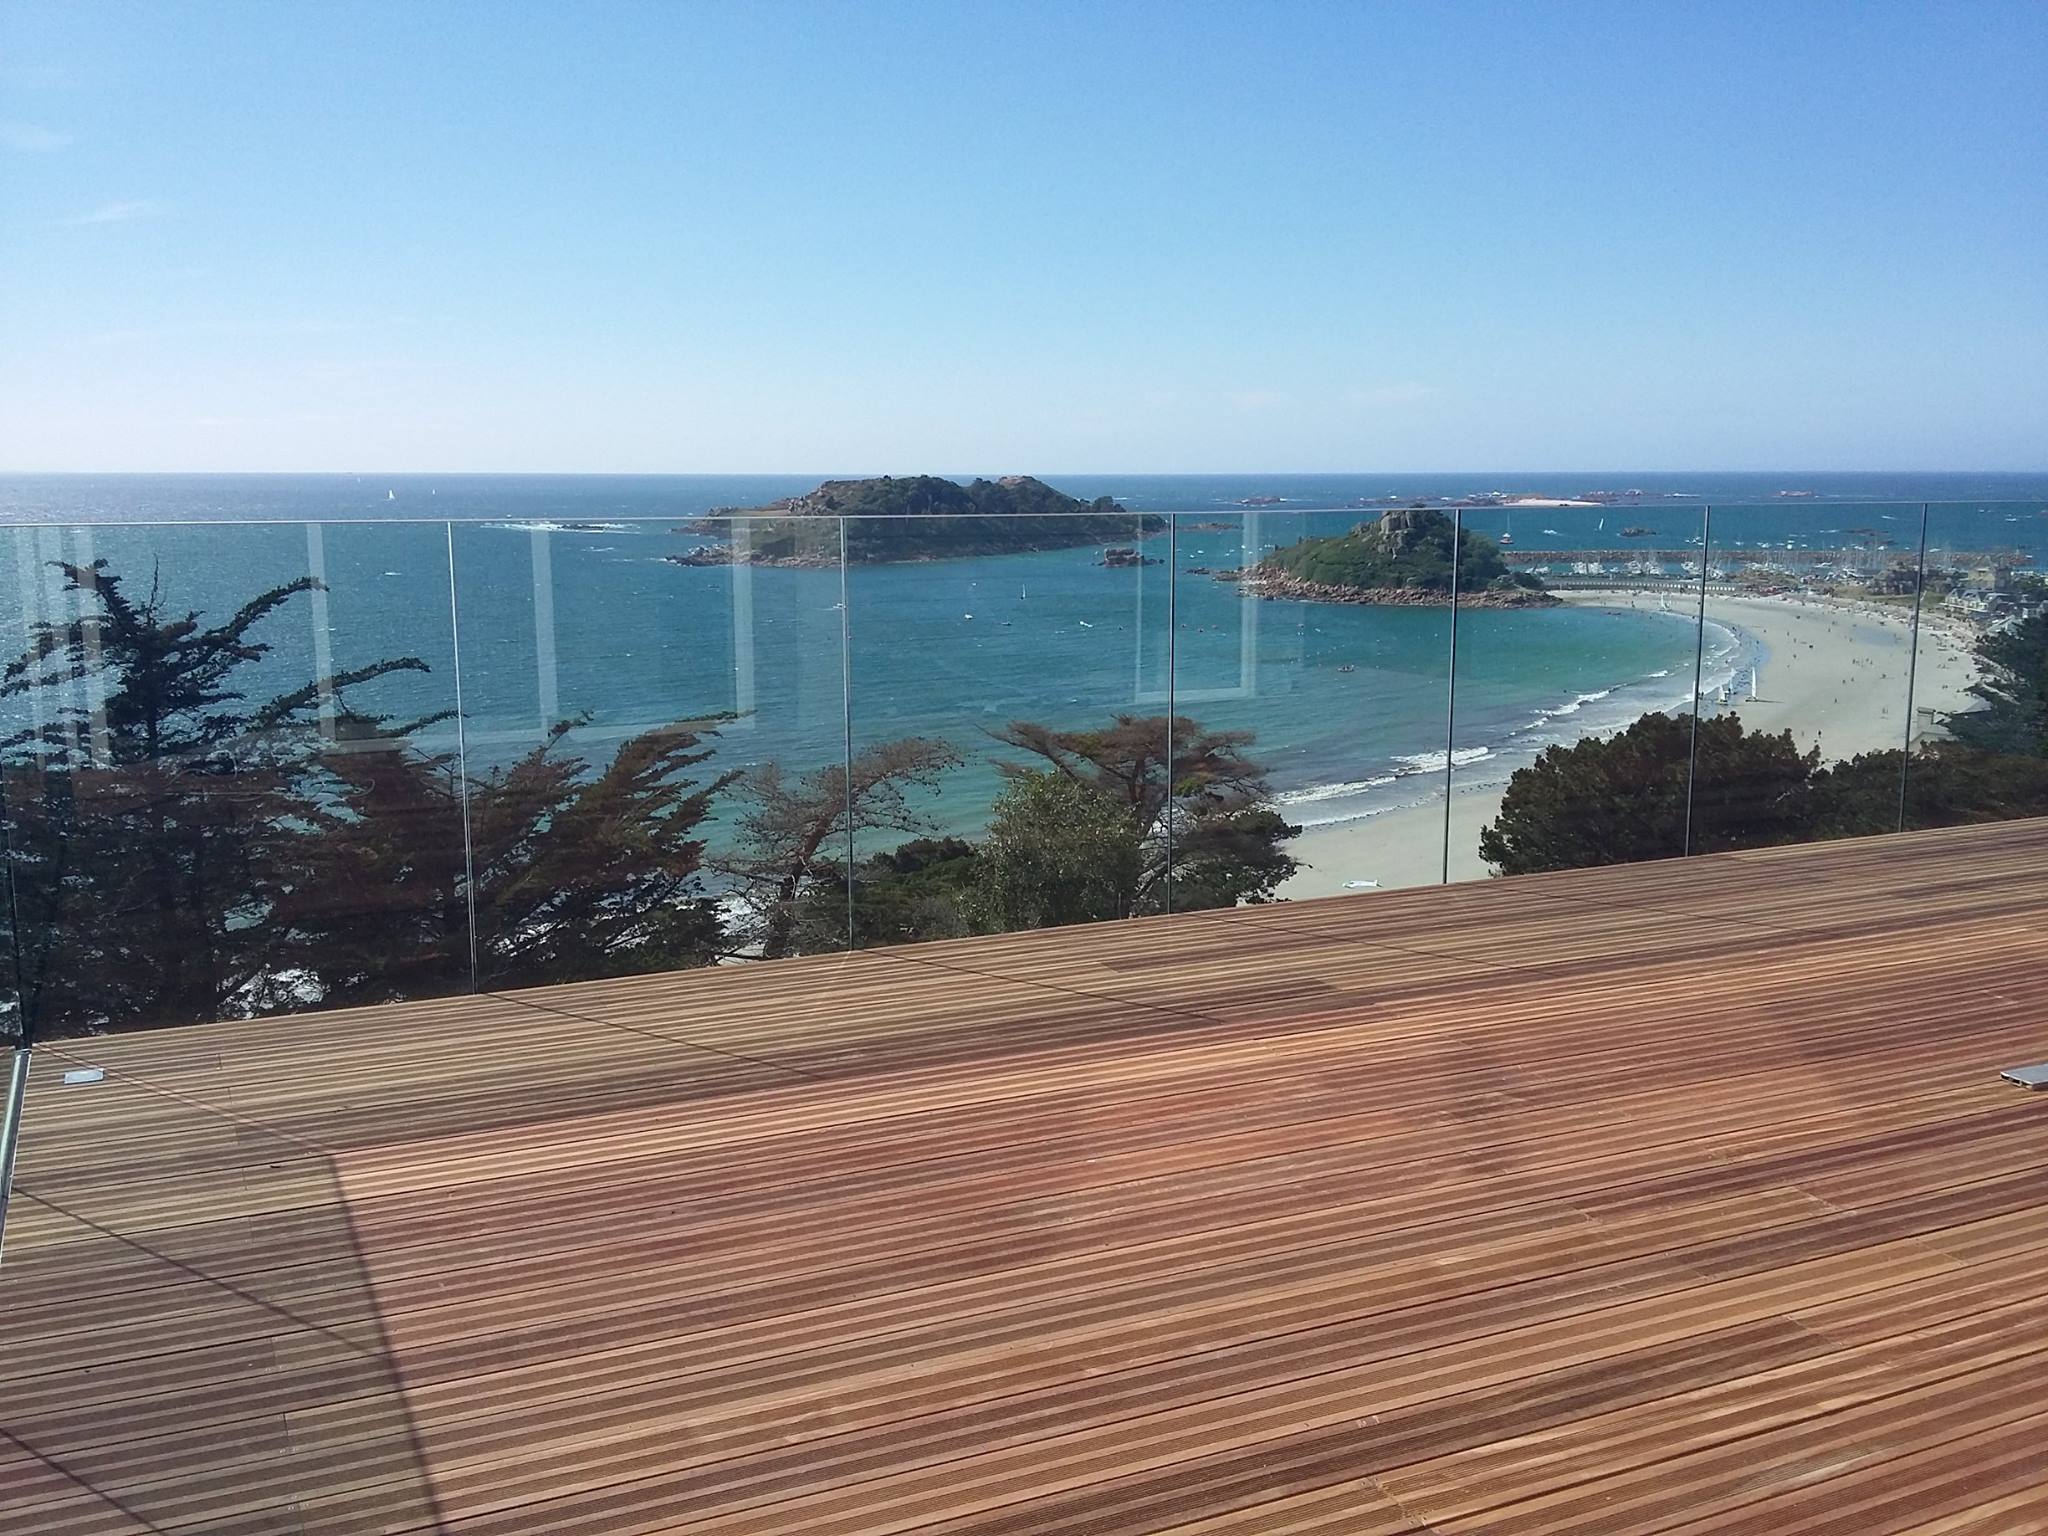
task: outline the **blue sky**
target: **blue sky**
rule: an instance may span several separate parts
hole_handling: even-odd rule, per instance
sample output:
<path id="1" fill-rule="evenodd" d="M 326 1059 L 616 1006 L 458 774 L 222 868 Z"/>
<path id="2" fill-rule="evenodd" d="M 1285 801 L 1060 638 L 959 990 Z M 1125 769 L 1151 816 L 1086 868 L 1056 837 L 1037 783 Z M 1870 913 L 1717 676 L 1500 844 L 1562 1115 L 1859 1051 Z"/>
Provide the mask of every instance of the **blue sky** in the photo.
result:
<path id="1" fill-rule="evenodd" d="M 1716 4 L 862 3 L 28 3 L 0 0 L 0 460 L 12 470 L 1224 471 L 1608 468 L 2043 468 L 2048 443 L 2048 4 Z"/>

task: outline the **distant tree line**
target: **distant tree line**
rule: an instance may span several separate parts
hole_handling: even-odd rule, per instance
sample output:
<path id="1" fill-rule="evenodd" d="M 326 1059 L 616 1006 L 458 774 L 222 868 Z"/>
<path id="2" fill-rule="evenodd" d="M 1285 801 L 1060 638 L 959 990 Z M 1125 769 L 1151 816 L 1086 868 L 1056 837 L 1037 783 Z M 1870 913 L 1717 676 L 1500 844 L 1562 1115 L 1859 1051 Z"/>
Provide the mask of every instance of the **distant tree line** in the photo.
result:
<path id="1" fill-rule="evenodd" d="M 1015 722 L 997 737 L 1018 753 L 983 840 L 936 838 L 916 803 L 962 760 L 947 743 L 917 738 L 881 743 L 815 772 L 710 770 L 720 719 L 643 731 L 599 763 L 579 752 L 571 719 L 514 762 L 464 776 L 453 755 L 421 746 L 421 733 L 447 715 L 394 719 L 361 702 L 378 680 L 427 667 L 403 656 L 253 697 L 266 620 L 319 584 L 309 577 L 262 593 L 221 623 L 170 606 L 156 583 L 138 599 L 103 562 L 60 567 L 78 612 L 34 627 L 25 653 L 0 671 L 0 702 L 21 725 L 0 740 L 0 843 L 11 910 L 4 932 L 10 989 L 40 1035 L 132 1028 L 431 996 L 481 986 L 506 988 L 836 949 L 864 945 L 1153 913 L 1178 908 L 1265 901 L 1296 867 L 1248 732 L 1210 732 L 1189 718 L 1121 716 L 1094 732 Z M 848 826 L 863 859 L 848 869 Z"/>

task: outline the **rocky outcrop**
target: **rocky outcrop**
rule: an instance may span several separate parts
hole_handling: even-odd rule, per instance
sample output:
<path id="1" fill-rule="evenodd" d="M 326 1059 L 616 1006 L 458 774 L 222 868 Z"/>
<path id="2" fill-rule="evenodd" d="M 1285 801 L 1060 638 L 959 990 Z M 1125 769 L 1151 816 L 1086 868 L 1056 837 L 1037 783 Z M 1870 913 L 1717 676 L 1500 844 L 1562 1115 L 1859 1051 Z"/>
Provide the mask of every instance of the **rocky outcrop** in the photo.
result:
<path id="1" fill-rule="evenodd" d="M 1450 606 L 1451 594 L 1446 590 L 1417 587 L 1355 587 L 1315 582 L 1260 566 L 1242 570 L 1217 573 L 1217 579 L 1236 582 L 1242 590 L 1264 599 L 1394 606 Z M 1558 606 L 1562 600 L 1547 591 L 1527 587 L 1491 585 L 1457 594 L 1460 608 L 1542 608 Z"/>
<path id="2" fill-rule="evenodd" d="M 1158 533 L 1167 525 L 1157 514 L 1131 514 L 1107 496 L 1083 503 L 1028 475 L 961 483 L 933 475 L 828 481 L 811 491 L 760 508 L 730 509 L 683 525 L 681 530 L 731 546 L 722 558 L 695 551 L 673 558 L 684 564 L 830 565 L 838 562 L 843 537 L 845 558 L 853 564 L 956 558 L 1104 544 Z"/>

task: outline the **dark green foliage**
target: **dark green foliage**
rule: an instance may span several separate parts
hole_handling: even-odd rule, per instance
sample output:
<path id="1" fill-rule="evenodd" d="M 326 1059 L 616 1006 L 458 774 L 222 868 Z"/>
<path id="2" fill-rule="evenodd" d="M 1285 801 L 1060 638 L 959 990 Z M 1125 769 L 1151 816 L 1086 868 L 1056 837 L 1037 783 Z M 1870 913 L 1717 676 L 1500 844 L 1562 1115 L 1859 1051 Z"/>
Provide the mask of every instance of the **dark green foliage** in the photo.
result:
<path id="1" fill-rule="evenodd" d="M 740 514 L 750 519 L 739 532 L 757 559 L 829 563 L 838 559 L 841 517 L 844 522 L 847 558 L 854 563 L 946 558 L 1129 541 L 1140 534 L 1160 531 L 1166 526 L 1162 518 L 1129 514 L 1107 496 L 1086 504 L 1025 475 L 961 483 L 935 476 L 886 477 L 825 483 L 806 495 Z M 723 532 L 724 525 L 715 520 L 697 525 L 701 531 Z"/>
<path id="2" fill-rule="evenodd" d="M 412 657 L 385 661 L 252 702 L 241 680 L 268 652 L 257 626 L 314 582 L 304 579 L 261 595 L 220 626 L 166 611 L 157 593 L 136 604 L 104 568 L 64 568 L 81 616 L 34 631 L 28 652 L 0 675 L 0 695 L 43 700 L 43 722 L 0 743 L 5 843 L 24 1007 L 39 1035 L 132 1028 L 464 990 L 472 983 L 461 795 L 451 760 L 422 753 L 409 738 L 426 720 L 398 722 L 352 707 L 352 692 L 387 673 L 426 670 Z M 697 732 L 672 727 L 635 737 L 601 770 L 562 750 L 565 725 L 525 759 L 470 784 L 469 811 L 476 863 L 477 960 L 485 984 L 506 986 L 704 963 L 723 948 L 715 911 L 697 876 L 703 847 L 693 834 L 726 777 L 699 786 L 687 773 L 704 758 Z"/>
<path id="3" fill-rule="evenodd" d="M 717 957 L 724 944 L 716 909 L 700 878 L 706 848 L 698 833 L 714 798 L 739 777 L 731 772 L 700 781 L 691 772 L 708 758 L 701 729 L 670 724 L 630 737 L 601 767 L 559 750 L 567 725 L 516 763 L 472 781 L 470 799 L 475 871 L 480 985 L 500 988 L 702 965 Z"/>
<path id="4" fill-rule="evenodd" d="M 1125 917 L 1134 914 L 1145 858 L 1141 828 L 1125 807 L 1083 781 L 1056 771 L 1019 771 L 997 799 L 988 837 L 976 858 L 971 909 L 977 928 L 994 932 L 1047 927 Z"/>
<path id="5" fill-rule="evenodd" d="M 465 858 L 459 785 L 452 757 L 419 753 L 403 738 L 345 717 L 332 747 L 308 773 L 299 811 L 313 834 L 296 845 L 297 865 L 266 915 L 292 968 L 317 979 L 322 1006 L 364 1004 L 466 991 L 471 984 Z"/>
<path id="6" fill-rule="evenodd" d="M 1169 853 L 1173 875 L 1170 905 L 1175 911 L 1271 900 L 1280 884 L 1299 867 L 1283 846 L 1298 830 L 1273 811 L 1263 767 L 1244 754 L 1254 739 L 1249 731 L 1211 731 L 1188 717 L 1116 715 L 1108 728 L 1066 732 L 1032 722 L 1015 722 L 996 736 L 1029 753 L 1115 807 L 1135 831 L 1140 858 L 1125 905 L 1131 913 L 1164 911 L 1168 906 Z M 1018 779 L 1039 771 L 1011 764 L 1004 770 Z M 1121 840 L 1106 856 L 1122 858 Z"/>
<path id="7" fill-rule="evenodd" d="M 1903 825 L 1909 829 L 1949 826 L 2048 815 L 2048 757 L 1985 751 L 1956 741 L 1936 741 L 1916 749 L 1904 777 Z M 1891 832 L 1901 827 L 1901 750 L 1867 753 L 1819 770 L 1814 783 L 1814 836 L 1823 838 Z"/>
<path id="8" fill-rule="evenodd" d="M 1174 851 L 1172 909 L 1186 911 L 1263 903 L 1274 899 L 1278 886 L 1296 872 L 1301 864 L 1284 850 L 1286 842 L 1302 831 L 1269 806 L 1248 805 L 1201 814 L 1187 814 L 1180 822 Z"/>
<path id="9" fill-rule="evenodd" d="M 474 863 L 477 982 L 484 987 L 507 988 L 704 965 L 725 948 L 717 911 L 701 879 L 704 847 L 697 830 L 734 773 L 699 782 L 690 772 L 707 758 L 701 728 L 661 727 L 631 738 L 599 769 L 564 747 L 573 723 L 563 722 L 540 745 L 514 763 L 473 777 L 468 806 Z M 294 883 L 273 914 L 326 1006 L 390 1001 L 469 988 L 470 960 L 460 786 L 451 760 L 419 754 L 400 741 L 371 734 L 325 760 L 331 780 L 317 800 L 318 827 L 303 880 Z"/>
<path id="10" fill-rule="evenodd" d="M 1692 717 L 1652 713 L 1611 738 L 1588 738 L 1570 746 L 1554 746 L 1511 777 L 1497 819 L 1480 833 L 1480 852 L 1500 873 L 1514 874 L 1680 856 L 1685 850 Z M 1799 753 L 1789 734 L 1749 733 L 1734 714 L 1700 721 L 1696 781 L 1692 786 L 1692 851 L 1702 853 L 1796 841 L 1812 835 L 1811 789 L 1819 753 Z"/>
<path id="11" fill-rule="evenodd" d="M 34 628 L 27 652 L 0 672 L 0 695 L 42 705 L 42 721 L 0 742 L 7 782 L 7 850 L 17 921 L 16 955 L 23 1011 L 38 1034 L 183 1023 L 295 1004 L 304 984 L 284 974 L 289 946 L 269 917 L 307 858 L 312 828 L 303 788 L 320 752 L 320 707 L 344 707 L 349 690 L 390 672 L 426 670 L 416 658 L 395 659 L 313 682 L 284 695 L 253 701 L 243 692 L 242 672 L 269 652 L 256 632 L 263 619 L 317 584 L 308 578 L 265 592 L 217 626 L 167 609 L 157 587 L 137 603 L 103 563 L 60 566 L 80 609 L 75 618 Z"/>
<path id="12" fill-rule="evenodd" d="M 856 753 L 850 766 L 838 763 L 793 779 L 772 762 L 746 774 L 740 786 L 748 804 L 741 818 L 741 846 L 719 866 L 735 883 L 746 913 L 740 924 L 741 937 L 766 958 L 845 947 L 847 930 L 844 907 L 849 816 L 856 846 L 862 836 L 878 830 L 911 833 L 927 830 L 925 818 L 912 806 L 911 791 L 934 791 L 942 774 L 959 763 L 958 754 L 944 742 L 920 737 L 875 744 Z M 837 891 L 842 901 L 835 916 L 829 903 L 811 899 L 813 888 L 821 884 Z"/>
<path id="13" fill-rule="evenodd" d="M 1981 637 L 1975 651 L 1985 665 L 1986 676 L 1969 690 L 1983 702 L 1983 708 L 1949 716 L 1945 724 L 1955 741 L 1985 751 L 2048 757 L 2048 609 L 2044 609 L 2008 629 Z"/>
<path id="14" fill-rule="evenodd" d="M 1366 590 L 1407 589 L 1449 594 L 1452 587 L 1455 558 L 1457 587 L 1470 592 L 1497 585 L 1502 589 L 1541 587 L 1533 577 L 1518 577 L 1509 570 L 1495 542 L 1468 530 L 1459 530 L 1451 516 L 1430 509 L 1399 509 L 1338 536 L 1306 539 L 1270 554 L 1263 563 L 1267 568 L 1319 585 Z"/>
<path id="15" fill-rule="evenodd" d="M 1192 719 L 1119 715 L 1105 728 L 1065 732 L 1031 722 L 1014 722 L 997 738 L 1034 755 L 1045 767 L 1004 764 L 1012 789 L 1000 798 L 986 844 L 919 838 L 861 862 L 855 873 L 852 920 L 856 947 L 1165 911 L 1169 904 L 1169 826 L 1173 868 L 1170 905 L 1177 910 L 1269 900 L 1297 865 L 1283 847 L 1298 831 L 1271 808 L 1262 769 L 1244 755 L 1250 732 L 1210 732 Z M 847 894 L 843 847 L 842 781 L 829 772 L 784 798 L 809 811 L 777 816 L 778 825 L 810 829 L 803 838 L 755 836 L 753 848 L 814 846 L 817 851 L 802 874 L 791 876 L 798 859 L 750 856 L 754 889 L 768 911 L 792 910 L 789 928 L 764 927 L 764 941 L 786 952 L 836 949 L 847 942 Z M 862 809 L 862 828 L 912 824 L 899 805 L 879 818 Z M 912 742 L 875 751 L 931 750 L 931 745 Z M 876 776 L 857 760 L 857 783 Z"/>
<path id="16" fill-rule="evenodd" d="M 971 931 L 970 902 L 979 850 L 964 840 L 948 837 L 911 839 L 890 852 L 862 860 L 857 868 L 852 901 L 852 941 L 856 949 L 962 936 Z M 847 898 L 842 867 L 828 880 L 819 881 L 806 896 L 799 930 L 807 950 L 843 948 L 846 940 Z"/>

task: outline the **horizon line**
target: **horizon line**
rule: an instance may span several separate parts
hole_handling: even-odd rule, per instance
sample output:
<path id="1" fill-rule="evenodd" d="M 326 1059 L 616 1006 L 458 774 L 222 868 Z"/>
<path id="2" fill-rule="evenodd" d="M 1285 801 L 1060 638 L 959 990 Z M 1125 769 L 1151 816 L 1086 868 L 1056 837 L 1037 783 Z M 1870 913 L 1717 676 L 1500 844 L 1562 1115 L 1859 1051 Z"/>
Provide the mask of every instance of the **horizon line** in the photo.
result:
<path id="1" fill-rule="evenodd" d="M 345 478 L 397 477 L 594 478 L 774 478 L 862 479 L 931 476 L 950 480 L 1026 473 L 1033 478 L 1130 476 L 1144 478 L 1349 477 L 1423 475 L 1603 475 L 1951 475 L 2048 476 L 2048 465 L 2013 468 L 1996 466 L 1828 467 L 1809 465 L 1746 467 L 1697 465 L 1661 467 L 1637 466 L 1534 468 L 1252 469 L 1206 470 L 1107 469 L 937 471 L 933 470 L 820 471 L 765 469 L 678 470 L 498 469 L 404 469 L 388 467 L 333 469 L 41 469 L 0 467 L 0 477 L 176 477 L 291 476 Z"/>

